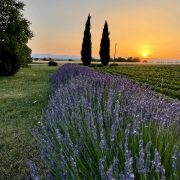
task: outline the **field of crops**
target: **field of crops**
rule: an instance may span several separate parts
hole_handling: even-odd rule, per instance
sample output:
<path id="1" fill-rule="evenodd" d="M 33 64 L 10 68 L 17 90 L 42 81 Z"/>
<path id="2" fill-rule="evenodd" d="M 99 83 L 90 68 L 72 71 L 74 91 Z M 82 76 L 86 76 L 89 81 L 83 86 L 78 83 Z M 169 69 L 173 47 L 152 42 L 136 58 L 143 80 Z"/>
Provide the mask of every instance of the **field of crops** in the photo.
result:
<path id="1" fill-rule="evenodd" d="M 168 99 L 145 87 L 134 83 L 126 78 L 115 76 L 108 74 L 99 73 L 89 68 L 78 65 L 66 64 L 59 69 L 52 77 L 51 82 L 51 93 L 48 106 L 44 112 L 40 121 L 40 126 L 33 133 L 40 143 L 41 155 L 43 163 L 47 165 L 45 178 L 50 179 L 120 179 L 124 180 L 145 179 L 149 180 L 152 179 L 180 179 L 180 137 L 179 130 L 180 104 L 179 100 Z M 33 161 L 28 161 L 31 177 L 38 180 L 38 168 Z"/>
<path id="2" fill-rule="evenodd" d="M 103 72 L 118 75 L 123 75 L 128 77 L 136 82 L 138 82 L 146 84 L 150 87 L 149 88 L 153 89 L 167 96 L 180 99 L 180 65 L 120 65 L 118 66 L 97 67 L 95 69 L 101 72 Z"/>

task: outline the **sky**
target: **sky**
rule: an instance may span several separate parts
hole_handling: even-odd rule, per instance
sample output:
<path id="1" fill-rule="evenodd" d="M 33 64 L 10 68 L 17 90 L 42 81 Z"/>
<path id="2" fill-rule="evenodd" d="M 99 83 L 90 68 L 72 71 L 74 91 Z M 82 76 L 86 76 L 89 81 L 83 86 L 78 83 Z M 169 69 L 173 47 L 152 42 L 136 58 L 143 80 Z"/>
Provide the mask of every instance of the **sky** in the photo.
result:
<path id="1" fill-rule="evenodd" d="M 96 58 L 99 54 L 99 50 L 103 27 L 106 19 L 108 23 L 111 43 L 111 55 L 113 58 L 114 54 L 115 45 L 117 42 L 117 52 L 116 56 L 121 57 L 142 57 L 151 58 L 180 59 L 180 13 L 179 9 L 180 5 L 180 0 L 22 0 L 26 5 L 24 12 L 24 16 L 31 22 L 31 29 L 35 36 L 28 44 L 34 54 L 54 54 L 74 56 L 79 56 L 81 49 L 84 29 L 88 14 L 90 13 L 92 17 L 91 22 L 92 46 L 92 55 Z"/>

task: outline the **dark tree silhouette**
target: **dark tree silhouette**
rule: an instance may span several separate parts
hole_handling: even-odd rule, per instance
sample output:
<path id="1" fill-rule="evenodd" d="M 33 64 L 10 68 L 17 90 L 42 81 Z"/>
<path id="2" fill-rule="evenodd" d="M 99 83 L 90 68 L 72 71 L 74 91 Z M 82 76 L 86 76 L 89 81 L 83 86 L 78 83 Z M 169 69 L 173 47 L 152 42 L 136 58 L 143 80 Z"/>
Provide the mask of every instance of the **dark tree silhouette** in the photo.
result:
<path id="1" fill-rule="evenodd" d="M 31 59 L 30 54 L 31 56 L 31 50 L 27 45 L 28 40 L 32 38 L 33 34 L 29 28 L 30 22 L 23 17 L 23 15 L 22 11 L 25 5 L 24 3 L 18 0 L 1 0 L 0 11 L 0 76 L 5 76 L 12 75 L 16 73 L 20 67 L 26 65 Z"/>
<path id="2" fill-rule="evenodd" d="M 91 17 L 89 13 L 85 28 L 83 41 L 82 46 L 81 55 L 81 59 L 83 63 L 85 66 L 89 66 L 91 63 L 92 58 L 91 53 L 91 31 L 90 33 L 91 25 L 91 21 L 90 23 Z"/>
<path id="3" fill-rule="evenodd" d="M 105 23 L 102 36 L 100 47 L 100 53 L 99 51 L 101 62 L 102 64 L 106 66 L 106 64 L 107 66 L 110 60 L 110 43 L 109 34 L 110 34 L 108 30 L 108 24 L 106 20 Z"/>
<path id="4" fill-rule="evenodd" d="M 0 76 L 10 76 L 15 74 L 20 67 L 20 63 L 18 59 L 18 57 L 14 51 L 14 49 L 13 51 L 11 47 L 11 49 L 7 47 L 2 43 L 0 41 Z"/>

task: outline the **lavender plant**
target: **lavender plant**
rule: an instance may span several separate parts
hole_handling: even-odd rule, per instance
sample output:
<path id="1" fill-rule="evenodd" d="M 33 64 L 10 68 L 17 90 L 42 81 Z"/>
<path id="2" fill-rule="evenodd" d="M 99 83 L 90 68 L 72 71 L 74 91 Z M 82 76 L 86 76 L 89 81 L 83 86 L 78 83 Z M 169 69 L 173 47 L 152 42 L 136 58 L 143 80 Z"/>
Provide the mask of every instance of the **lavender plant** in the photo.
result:
<path id="1" fill-rule="evenodd" d="M 94 71 L 87 67 L 82 67 L 78 65 L 72 65 L 68 64 L 60 68 L 52 77 L 52 94 L 50 98 L 48 107 L 43 114 L 41 121 L 41 125 L 38 129 L 36 134 L 41 143 L 42 155 L 42 160 L 48 164 L 48 171 L 51 175 L 52 179 L 122 179 L 126 180 L 135 179 L 176 179 L 180 178 L 180 159 L 179 132 L 178 134 L 180 111 L 180 102 L 177 100 L 168 100 L 158 95 L 154 92 L 142 86 L 135 84 L 127 79 L 120 77 L 102 74 Z"/>

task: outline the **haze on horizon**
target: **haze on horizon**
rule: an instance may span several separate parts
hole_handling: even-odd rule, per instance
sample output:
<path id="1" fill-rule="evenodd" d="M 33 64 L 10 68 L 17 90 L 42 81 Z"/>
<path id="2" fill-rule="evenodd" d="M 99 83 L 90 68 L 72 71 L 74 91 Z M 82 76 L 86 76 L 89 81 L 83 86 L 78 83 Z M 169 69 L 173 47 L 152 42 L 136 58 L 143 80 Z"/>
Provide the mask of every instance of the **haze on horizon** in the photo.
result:
<path id="1" fill-rule="evenodd" d="M 32 53 L 51 54 L 59 54 L 73 56 L 80 56 L 83 34 L 86 20 L 89 13 L 92 15 L 91 23 L 92 43 L 92 54 L 94 57 L 99 55 L 99 49 L 103 26 L 106 19 L 108 21 L 111 41 L 111 56 L 113 57 L 115 43 L 117 43 L 117 56 L 122 57 L 130 56 L 156 58 L 165 58 L 180 59 L 180 13 L 179 9 L 180 5 L 180 0 L 111 0 L 93 0 L 89 1 L 81 0 L 60 0 L 62 1 L 54 0 L 23 0 L 26 5 L 24 13 L 26 18 L 32 22 L 31 28 L 35 35 L 35 36 L 29 43 L 30 48 L 32 48 Z"/>

